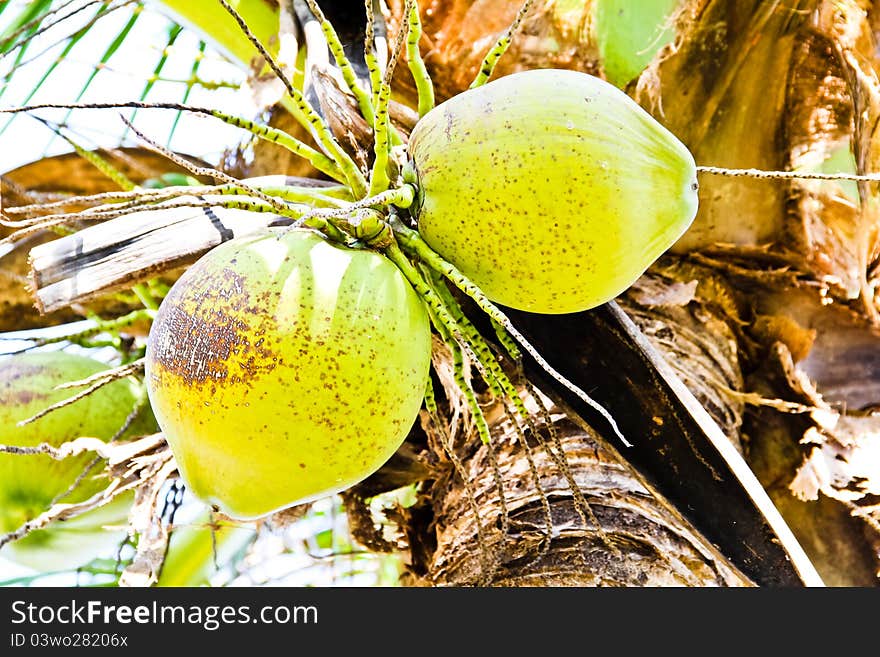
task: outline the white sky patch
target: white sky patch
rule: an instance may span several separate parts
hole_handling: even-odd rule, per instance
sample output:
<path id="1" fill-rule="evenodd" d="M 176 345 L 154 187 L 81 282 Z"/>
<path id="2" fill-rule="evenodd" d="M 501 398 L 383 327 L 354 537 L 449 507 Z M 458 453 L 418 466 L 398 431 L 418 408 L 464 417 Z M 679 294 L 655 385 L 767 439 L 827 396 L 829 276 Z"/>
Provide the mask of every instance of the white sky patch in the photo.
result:
<path id="1" fill-rule="evenodd" d="M 94 78 L 79 102 L 121 102 L 139 99 L 168 42 L 170 21 L 149 6 L 141 15 L 121 46 Z M 79 41 L 28 103 L 73 103 L 109 45 L 130 19 L 133 7 L 124 7 L 99 20 L 88 34 Z M 171 110 L 138 110 L 133 124 L 145 134 L 176 151 L 201 157 L 214 164 L 225 148 L 236 144 L 245 136 L 244 132 L 210 117 L 182 114 L 170 144 L 168 138 L 176 113 Z M 89 21 L 95 11 L 90 6 L 75 17 L 41 34 L 29 46 L 22 61 L 32 60 L 15 72 L 9 85 L 0 98 L 0 107 L 5 108 L 21 105 L 49 67 L 64 50 L 65 43 L 56 43 Z M 69 152 L 72 147 L 30 116 L 16 114 L 9 128 L 0 135 L 0 171 L 5 172 L 45 156 Z M 200 40 L 192 32 L 183 31 L 169 50 L 166 64 L 144 102 L 182 102 Z M 132 110 L 75 110 L 68 119 L 74 138 L 85 147 L 113 147 L 138 144 L 119 119 L 120 111 L 129 119 Z M 195 85 L 186 104 L 214 107 L 250 118 L 255 110 L 249 99 L 236 88 L 209 89 Z M 246 73 L 225 60 L 209 47 L 198 70 L 198 78 L 210 82 L 225 82 L 241 84 Z M 0 18 L 0 29 L 4 28 L 27 3 L 14 0 Z M 63 122 L 68 110 L 42 110 L 35 115 L 54 122 Z M 6 75 L 16 60 L 16 51 L 0 59 L 0 78 Z M 0 130 L 11 119 L 0 115 Z M 62 14 L 86 3 L 79 0 Z"/>

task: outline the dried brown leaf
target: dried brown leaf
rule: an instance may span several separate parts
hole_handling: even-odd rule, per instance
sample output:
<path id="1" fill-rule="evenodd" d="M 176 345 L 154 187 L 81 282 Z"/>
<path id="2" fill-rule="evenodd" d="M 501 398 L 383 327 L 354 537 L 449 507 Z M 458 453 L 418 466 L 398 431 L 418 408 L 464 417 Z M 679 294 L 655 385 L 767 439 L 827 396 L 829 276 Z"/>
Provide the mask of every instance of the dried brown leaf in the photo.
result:
<path id="1" fill-rule="evenodd" d="M 651 277 L 642 277 L 630 288 L 629 292 L 637 303 L 647 306 L 684 306 L 694 300 L 698 284 L 697 280 L 686 282 L 670 282 Z"/>
<path id="2" fill-rule="evenodd" d="M 170 454 L 170 449 L 164 459 L 153 462 L 147 476 L 142 478 L 137 488 L 135 502 L 130 513 L 130 531 L 138 536 L 137 551 L 131 564 L 125 568 L 119 579 L 119 586 L 142 587 L 149 586 L 157 581 L 166 553 L 170 536 L 169 527 L 162 517 L 158 505 L 159 496 L 163 486 L 176 472 L 177 466 Z"/>

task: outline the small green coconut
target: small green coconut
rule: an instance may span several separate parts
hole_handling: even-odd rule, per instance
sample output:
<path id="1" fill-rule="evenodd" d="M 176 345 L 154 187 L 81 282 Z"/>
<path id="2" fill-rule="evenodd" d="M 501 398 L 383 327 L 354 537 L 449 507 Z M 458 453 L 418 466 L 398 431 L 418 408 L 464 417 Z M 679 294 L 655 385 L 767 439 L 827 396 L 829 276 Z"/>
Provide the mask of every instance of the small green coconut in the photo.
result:
<path id="1" fill-rule="evenodd" d="M 356 250 L 331 243 L 315 231 L 300 229 L 274 229 L 256 236 L 231 240 L 205 254 L 174 285 L 160 307 L 150 333 L 146 358 L 147 386 L 153 409 L 191 493 L 233 518 L 254 518 L 346 489 L 378 469 L 400 446 L 416 419 L 425 390 L 431 351 L 428 317 L 423 303 L 391 261 L 373 250 Z"/>
<path id="2" fill-rule="evenodd" d="M 107 365 L 91 358 L 58 351 L 15 355 L 0 359 L 0 444 L 30 448 L 44 442 L 56 446 L 82 436 L 109 439 L 120 430 L 137 403 L 137 384 L 129 379 L 114 381 L 82 399 L 21 427 L 17 424 L 51 405 L 77 394 L 78 389 L 55 390 L 55 386 L 83 379 L 108 369 Z M 48 509 L 54 500 L 63 503 L 79 503 L 106 488 L 108 482 L 98 466 L 72 490 L 67 492 L 94 457 L 90 453 L 58 460 L 46 455 L 0 453 L 0 533 L 12 532 Z M 23 565 L 43 571 L 65 570 L 83 565 L 124 538 L 128 512 L 133 496 L 127 493 L 106 505 L 65 521 L 58 521 L 6 545 L 0 555 Z M 153 419 L 147 411 L 139 426 L 147 434 Z"/>

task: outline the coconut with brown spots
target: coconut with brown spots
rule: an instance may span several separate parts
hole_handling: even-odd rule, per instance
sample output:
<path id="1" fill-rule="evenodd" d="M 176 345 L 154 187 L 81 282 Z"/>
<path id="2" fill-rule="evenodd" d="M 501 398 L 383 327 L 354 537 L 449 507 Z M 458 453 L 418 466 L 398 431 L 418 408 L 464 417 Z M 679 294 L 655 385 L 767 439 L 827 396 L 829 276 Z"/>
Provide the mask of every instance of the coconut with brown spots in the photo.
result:
<path id="1" fill-rule="evenodd" d="M 146 359 L 148 390 L 154 411 L 176 458 L 186 484 L 196 496 L 234 518 L 254 518 L 345 489 L 377 470 L 399 447 L 416 418 L 425 389 L 430 358 L 430 330 L 424 304 L 389 259 L 374 251 L 354 249 L 331 243 L 315 231 L 279 227 L 255 236 L 232 240 L 212 250 L 187 270 L 164 299 L 151 330 Z"/>
<path id="2" fill-rule="evenodd" d="M 28 448 L 44 443 L 56 446 L 82 436 L 109 439 L 122 429 L 137 403 L 137 384 L 132 378 L 113 381 L 85 397 L 23 426 L 18 423 L 75 394 L 80 390 L 56 389 L 58 385 L 87 378 L 108 369 L 107 365 L 94 359 L 59 351 L 21 354 L 0 359 L 0 444 Z M 46 454 L 0 453 L 0 534 L 14 532 L 49 509 L 53 501 L 68 504 L 84 501 L 108 486 L 109 482 L 98 467 L 76 483 L 94 457 L 90 453 L 56 460 Z M 121 542 L 133 496 L 125 493 L 108 504 L 68 520 L 51 524 L 4 546 L 0 555 L 38 570 L 60 570 L 80 566 Z M 128 432 L 152 430 L 152 416 L 145 410 Z M 104 529 L 116 525 L 116 532 Z"/>
<path id="3" fill-rule="evenodd" d="M 513 74 L 457 95 L 425 115 L 414 128 L 409 145 L 411 164 L 404 178 L 418 186 L 416 214 L 420 231 L 427 243 L 477 284 L 491 300 L 518 309 L 543 313 L 568 313 L 592 308 L 620 294 L 684 233 L 697 211 L 696 167 L 688 148 L 616 87 L 586 73 L 547 69 Z"/>

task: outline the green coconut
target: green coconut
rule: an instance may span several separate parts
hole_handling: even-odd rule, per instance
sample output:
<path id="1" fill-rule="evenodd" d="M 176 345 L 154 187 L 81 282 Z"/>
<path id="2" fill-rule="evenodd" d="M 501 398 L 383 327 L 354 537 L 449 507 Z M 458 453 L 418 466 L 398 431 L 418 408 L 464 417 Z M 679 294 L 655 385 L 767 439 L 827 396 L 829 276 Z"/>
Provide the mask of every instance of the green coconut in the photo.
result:
<path id="1" fill-rule="evenodd" d="M 378 469 L 400 447 L 416 418 L 423 398 L 430 359 L 430 332 L 425 306 L 395 266 L 378 252 L 352 249 L 330 243 L 314 231 L 299 229 L 274 229 L 256 236 L 231 240 L 207 253 L 180 277 L 161 304 L 150 333 L 146 357 L 147 386 L 153 410 L 173 452 L 186 485 L 195 496 L 234 518 L 254 518 L 346 489 Z"/>
<path id="2" fill-rule="evenodd" d="M 695 162 L 687 147 L 618 88 L 596 77 L 575 71 L 544 69 L 512 74 L 453 97 L 426 114 L 413 129 L 409 144 L 410 162 L 404 177 L 418 188 L 414 213 L 424 240 L 478 285 L 489 299 L 509 307 L 539 313 L 568 313 L 586 310 L 614 298 L 633 283 L 691 225 L 698 206 Z"/>
<path id="3" fill-rule="evenodd" d="M 116 434 L 136 405 L 138 397 L 137 383 L 130 379 L 115 380 L 82 399 L 21 427 L 17 424 L 53 404 L 75 395 L 80 389 L 55 390 L 55 386 L 88 377 L 108 369 L 107 365 L 91 358 L 60 351 L 16 355 L 0 359 L 0 444 L 30 448 L 44 442 L 56 446 L 82 436 L 94 437 L 107 440 Z M 57 460 L 43 454 L 23 454 L 0 453 L 0 533 L 12 532 L 48 509 L 54 500 L 63 503 L 82 502 L 107 487 L 108 481 L 98 466 L 72 490 L 67 492 L 94 457 L 89 453 Z M 104 506 L 67 520 L 53 522 L 44 529 L 36 530 L 5 546 L 0 555 L 18 563 L 43 571 L 71 569 L 83 565 L 124 538 L 132 494 L 126 494 Z M 149 432 L 152 419 L 148 411 L 138 425 L 142 433 Z"/>

